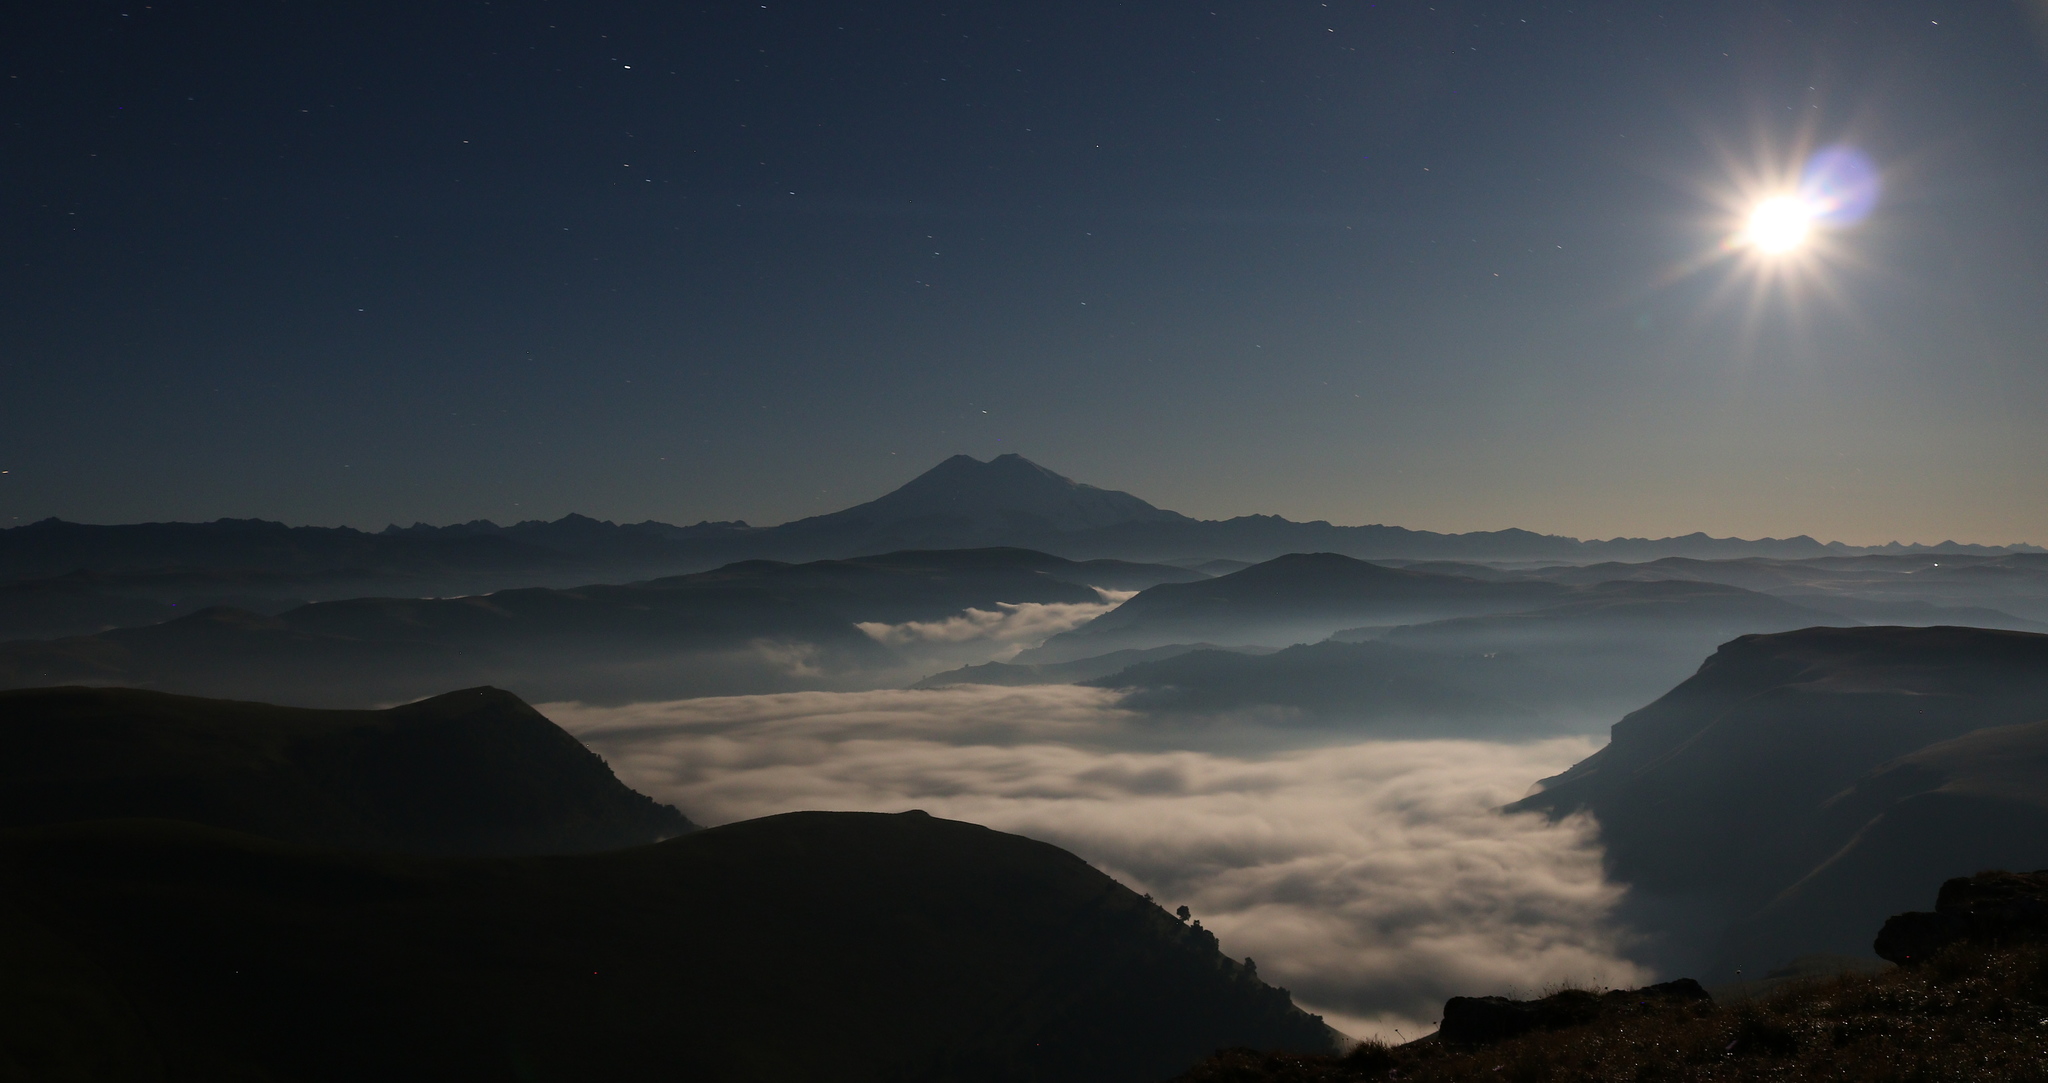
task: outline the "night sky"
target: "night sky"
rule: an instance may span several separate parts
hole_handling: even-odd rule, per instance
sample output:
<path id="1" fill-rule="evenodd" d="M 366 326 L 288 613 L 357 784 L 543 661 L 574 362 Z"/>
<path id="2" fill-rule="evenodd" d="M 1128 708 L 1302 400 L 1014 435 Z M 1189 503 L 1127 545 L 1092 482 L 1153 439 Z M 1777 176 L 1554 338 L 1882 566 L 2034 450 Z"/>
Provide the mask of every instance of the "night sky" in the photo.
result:
<path id="1" fill-rule="evenodd" d="M 1518 527 L 1583 536 L 1806 533 L 1850 542 L 2048 540 L 2048 3 L 1967 2 L 1215 3 L 193 3 L 8 5 L 0 43 L 0 523 L 260 517 L 352 526 L 561 516 L 772 523 L 873 498 L 948 455 L 1018 452 L 1060 472 L 1205 518 L 1258 512 L 1446 530 Z M 1850 145 L 1882 170 L 1882 196 L 1869 216 L 1776 263 L 1722 247 L 1756 199 L 1788 188 L 1812 149 Z"/>

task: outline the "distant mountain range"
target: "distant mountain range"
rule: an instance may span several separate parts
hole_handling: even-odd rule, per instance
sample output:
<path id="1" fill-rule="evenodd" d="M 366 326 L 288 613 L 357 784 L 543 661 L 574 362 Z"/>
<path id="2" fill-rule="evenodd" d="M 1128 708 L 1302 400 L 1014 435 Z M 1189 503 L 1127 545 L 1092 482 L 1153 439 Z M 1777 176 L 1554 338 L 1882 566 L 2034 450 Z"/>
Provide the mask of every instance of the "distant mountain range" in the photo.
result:
<path id="1" fill-rule="evenodd" d="M 1515 529 L 1450 535 L 1383 525 L 1342 526 L 1262 515 L 1203 521 L 1156 507 L 1133 495 L 1081 484 L 1011 453 L 986 462 L 955 455 L 889 494 L 848 509 L 767 528 L 732 522 L 618 524 L 573 514 L 552 522 L 392 526 L 378 533 L 247 520 L 102 526 L 48 520 L 0 531 L 0 582 L 44 580 L 85 570 L 103 578 L 67 587 L 188 608 L 258 598 L 295 603 L 376 593 L 413 595 L 475 593 L 517 585 L 560 586 L 677 574 L 755 558 L 806 561 L 911 549 L 1024 547 L 1074 559 L 1107 558 L 1152 562 L 1262 561 L 1291 552 L 1328 552 L 1369 559 L 1593 562 L 1756 557 L 1791 559 L 1876 553 L 2000 554 L 2044 551 L 2034 546 L 1993 547 L 1957 544 L 1856 547 L 1806 538 L 1745 540 L 1696 534 L 1658 539 L 1582 540 Z"/>

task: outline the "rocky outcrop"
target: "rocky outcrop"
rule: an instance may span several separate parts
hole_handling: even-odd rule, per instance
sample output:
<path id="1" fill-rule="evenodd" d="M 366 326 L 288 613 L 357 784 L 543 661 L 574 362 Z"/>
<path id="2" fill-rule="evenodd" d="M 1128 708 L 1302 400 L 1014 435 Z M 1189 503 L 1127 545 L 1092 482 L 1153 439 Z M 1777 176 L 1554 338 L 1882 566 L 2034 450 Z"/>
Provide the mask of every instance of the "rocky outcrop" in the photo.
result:
<path id="1" fill-rule="evenodd" d="M 1990 871 L 1946 881 L 1939 891 L 1934 912 L 1903 912 L 1887 919 L 1872 947 L 1881 958 L 1903 965 L 1923 960 L 1959 941 L 2007 941 L 2048 937 L 2048 869 L 2029 873 Z"/>
<path id="2" fill-rule="evenodd" d="M 1503 997 L 1454 997 L 1446 1002 L 1437 1040 L 1446 1044 L 1467 1046 L 1489 1044 L 1537 1030 L 1554 1030 L 1591 1023 L 1604 1016 L 1678 1002 L 1711 1000 L 1709 994 L 1695 979 L 1683 978 L 1634 990 L 1612 990 L 1605 993 L 1571 989 L 1535 1000 L 1515 1000 Z"/>

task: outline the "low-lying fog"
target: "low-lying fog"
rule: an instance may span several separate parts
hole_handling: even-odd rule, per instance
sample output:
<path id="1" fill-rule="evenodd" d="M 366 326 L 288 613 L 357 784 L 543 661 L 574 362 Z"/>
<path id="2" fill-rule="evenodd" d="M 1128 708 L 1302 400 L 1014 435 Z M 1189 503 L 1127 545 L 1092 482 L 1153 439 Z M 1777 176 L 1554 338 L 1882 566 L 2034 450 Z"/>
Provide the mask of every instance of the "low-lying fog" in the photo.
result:
<path id="1" fill-rule="evenodd" d="M 1627 935 L 1608 921 L 1620 891 L 1603 880 L 1590 823 L 1503 816 L 1491 811 L 1597 749 L 1598 738 L 1568 735 L 1518 743 L 1469 740 L 1352 740 L 1306 748 L 1253 720 L 1163 721 L 1120 709 L 1115 691 L 1055 684 L 1029 687 L 956 686 L 924 691 L 807 692 L 693 699 L 610 707 L 554 702 L 540 708 L 604 756 L 625 781 L 710 825 L 800 809 L 896 811 L 912 808 L 1042 839 L 1069 849 L 1169 908 L 1186 904 L 1232 955 L 1255 958 L 1261 975 L 1349 1034 L 1412 1038 L 1430 1029 L 1446 996 L 1530 992 L 1566 981 L 1624 986 L 1651 977 L 1624 957 Z"/>

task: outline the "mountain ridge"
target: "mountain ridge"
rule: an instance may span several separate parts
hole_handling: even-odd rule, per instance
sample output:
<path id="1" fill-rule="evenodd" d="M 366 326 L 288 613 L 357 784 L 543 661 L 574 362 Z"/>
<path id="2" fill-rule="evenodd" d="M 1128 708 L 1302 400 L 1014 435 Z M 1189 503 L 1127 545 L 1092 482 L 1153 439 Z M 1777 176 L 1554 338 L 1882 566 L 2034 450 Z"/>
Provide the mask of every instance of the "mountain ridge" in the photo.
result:
<path id="1" fill-rule="evenodd" d="M 1013 545 L 1077 559 L 1104 557 L 1158 562 L 1189 557 L 1261 561 L 1290 552 L 1329 551 L 1359 558 L 1601 561 L 1758 556 L 1793 558 L 1871 554 L 1995 554 L 2048 552 L 2027 542 L 2001 546 L 1956 543 L 1855 546 L 1800 535 L 1788 538 L 1717 538 L 1702 532 L 1659 538 L 1582 539 L 1512 528 L 1452 534 L 1380 524 L 1344 525 L 1258 514 L 1206 521 L 1157 507 L 1134 495 L 1077 482 L 1013 453 L 985 462 L 955 454 L 881 497 L 844 509 L 765 527 L 732 520 L 681 526 L 651 520 L 624 524 L 573 513 L 552 521 L 527 520 L 504 527 L 486 519 L 442 526 L 393 524 L 374 532 L 348 527 L 293 526 L 259 519 L 221 519 L 206 523 L 80 524 L 52 518 L 0 530 L 0 579 L 47 577 L 75 571 L 134 572 L 194 569 L 429 576 L 476 569 L 551 586 L 598 568 L 670 574 L 753 557 L 807 560 L 911 548 L 928 549 Z"/>

